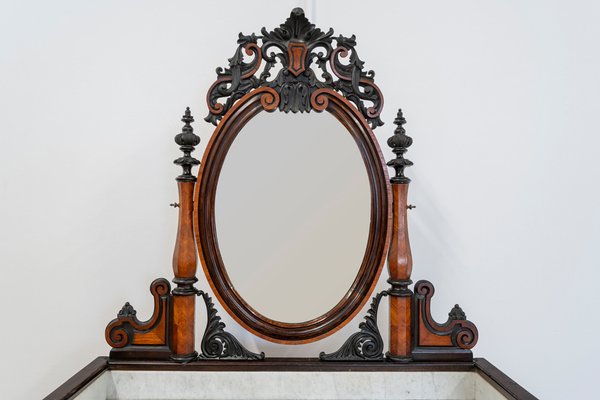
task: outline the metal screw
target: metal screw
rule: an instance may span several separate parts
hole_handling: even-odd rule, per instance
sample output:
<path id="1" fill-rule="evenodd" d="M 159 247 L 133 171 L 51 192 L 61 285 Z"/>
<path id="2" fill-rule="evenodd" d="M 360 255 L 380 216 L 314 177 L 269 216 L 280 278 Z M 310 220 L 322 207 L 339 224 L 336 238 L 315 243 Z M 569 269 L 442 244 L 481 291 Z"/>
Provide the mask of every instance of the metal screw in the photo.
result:
<path id="1" fill-rule="evenodd" d="M 178 203 L 171 203 L 170 206 L 176 208 L 180 207 L 180 204 Z"/>
<path id="2" fill-rule="evenodd" d="M 407 204 L 407 209 L 411 210 L 417 207 L 411 204 L 409 204 L 408 206 Z"/>

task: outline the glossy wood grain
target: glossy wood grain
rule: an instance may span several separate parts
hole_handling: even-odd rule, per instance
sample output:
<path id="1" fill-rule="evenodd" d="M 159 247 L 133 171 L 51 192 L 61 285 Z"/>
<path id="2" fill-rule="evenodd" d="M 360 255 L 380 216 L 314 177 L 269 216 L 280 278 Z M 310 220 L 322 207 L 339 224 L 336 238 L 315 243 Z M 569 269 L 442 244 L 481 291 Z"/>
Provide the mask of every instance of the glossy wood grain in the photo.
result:
<path id="1" fill-rule="evenodd" d="M 192 359 L 196 356 L 195 347 L 195 309 L 196 295 L 192 284 L 196 281 L 197 257 L 193 226 L 193 194 L 195 182 L 191 181 L 179 182 L 178 183 L 179 195 L 179 219 L 177 236 L 173 258 L 174 281 L 179 286 L 173 291 L 172 308 L 171 347 L 174 359 L 185 360 Z"/>
<path id="2" fill-rule="evenodd" d="M 412 255 L 408 236 L 407 205 L 408 183 L 392 183 L 391 187 L 393 196 L 393 226 L 388 259 L 389 281 L 392 285 L 389 298 L 390 321 L 389 332 L 389 350 L 388 357 L 396 359 L 410 359 L 412 342 L 412 292 L 407 289 L 412 271 Z"/>
<path id="3" fill-rule="evenodd" d="M 178 182 L 179 198 L 179 215 L 178 228 L 173 258 L 173 270 L 176 278 L 195 278 L 197 263 L 197 258 L 193 227 L 193 202 L 194 182 Z"/>

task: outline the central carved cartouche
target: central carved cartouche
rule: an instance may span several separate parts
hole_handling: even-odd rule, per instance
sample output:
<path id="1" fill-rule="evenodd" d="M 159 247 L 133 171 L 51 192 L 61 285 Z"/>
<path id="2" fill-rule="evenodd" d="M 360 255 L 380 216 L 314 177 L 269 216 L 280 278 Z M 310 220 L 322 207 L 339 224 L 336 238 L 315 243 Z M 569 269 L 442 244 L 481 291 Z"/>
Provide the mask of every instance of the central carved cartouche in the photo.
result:
<path id="1" fill-rule="evenodd" d="M 306 44 L 302 42 L 288 42 L 288 55 L 290 62 L 289 61 L 288 71 L 296 77 L 298 77 L 301 73 L 305 71 L 305 58 L 307 50 Z"/>
<path id="2" fill-rule="evenodd" d="M 356 42 L 354 35 L 348 38 L 341 35 L 333 37 L 334 32 L 331 28 L 325 32 L 309 22 L 302 9 L 296 7 L 285 22 L 271 31 L 263 27 L 261 31 L 262 36 L 239 34 L 238 47 L 227 68 L 217 68 L 217 81 L 210 87 L 207 97 L 209 113 L 205 120 L 217 125 L 234 103 L 250 91 L 259 87 L 270 87 L 280 95 L 279 110 L 286 112 L 308 112 L 312 110 L 311 97 L 316 90 L 328 88 L 340 93 L 354 104 L 373 129 L 384 124 L 379 117 L 383 107 L 383 96 L 375 83 L 373 71 L 363 71 L 364 62 L 360 60 L 355 50 Z M 278 65 L 282 67 L 274 78 L 271 71 Z M 244 54 L 254 57 L 248 62 L 244 62 Z M 219 103 L 222 98 L 225 102 Z"/>

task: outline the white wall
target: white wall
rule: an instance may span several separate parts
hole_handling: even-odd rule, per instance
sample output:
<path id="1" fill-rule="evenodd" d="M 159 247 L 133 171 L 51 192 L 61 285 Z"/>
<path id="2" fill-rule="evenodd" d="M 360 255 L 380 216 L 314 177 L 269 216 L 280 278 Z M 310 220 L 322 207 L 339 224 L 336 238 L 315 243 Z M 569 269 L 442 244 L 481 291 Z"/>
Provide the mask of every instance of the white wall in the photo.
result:
<path id="1" fill-rule="evenodd" d="M 592 398 L 599 346 L 595 333 L 600 327 L 597 290 L 600 229 L 597 150 L 600 143 L 596 118 L 600 104 L 599 6 L 595 1 L 539 1 L 368 2 L 354 1 L 310 2 L 307 11 L 322 28 L 333 27 L 341 34 L 357 34 L 359 55 L 377 73 L 376 80 L 386 95 L 385 126 L 376 131 L 381 143 L 392 133 L 395 107 L 403 106 L 409 123 L 405 126 L 415 142 L 407 156 L 416 163 L 407 173 L 412 179 L 410 199 L 418 208 L 410 213 L 410 230 L 415 263 L 414 279 L 429 278 L 437 287 L 433 313 L 440 320 L 456 301 L 479 327 L 480 341 L 474 353 L 487 358 L 541 399 Z M 237 33 L 274 27 L 285 19 L 296 1 L 230 2 L 64 1 L 5 1 L 0 4 L 0 202 L 1 328 L 0 391 L 6 399 L 42 398 L 96 356 L 108 354 L 103 329 L 125 300 L 133 302 L 142 318 L 152 312 L 148 286 L 154 277 L 170 275 L 177 212 L 167 205 L 176 199 L 174 158 L 179 154 L 173 142 L 185 105 L 193 107 L 196 130 L 206 144 L 212 128 L 203 121 L 205 92 L 215 77 L 214 70 L 233 54 Z M 262 347 L 270 355 L 314 356 L 322 349 L 332 350 L 356 327 L 358 319 L 338 335 L 313 345 L 286 347 L 265 343 L 244 333 L 224 314 L 228 327 L 252 348 Z"/>

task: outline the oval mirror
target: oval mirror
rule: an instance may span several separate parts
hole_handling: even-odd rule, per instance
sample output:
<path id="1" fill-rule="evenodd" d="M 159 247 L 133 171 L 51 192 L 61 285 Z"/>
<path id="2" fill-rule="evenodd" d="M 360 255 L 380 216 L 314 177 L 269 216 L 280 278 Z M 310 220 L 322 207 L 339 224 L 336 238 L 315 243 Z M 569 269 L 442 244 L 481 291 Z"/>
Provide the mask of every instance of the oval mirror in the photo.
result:
<path id="1" fill-rule="evenodd" d="M 205 151 L 196 188 L 196 235 L 203 268 L 216 296 L 227 311 L 244 327 L 263 338 L 280 343 L 302 343 L 316 340 L 332 333 L 349 321 L 368 300 L 383 266 L 389 242 L 389 185 L 381 155 L 369 126 L 348 101 L 332 92 L 318 104 L 323 112 L 298 113 L 264 112 L 273 110 L 260 91 L 269 93 L 269 89 L 261 88 L 240 99 L 218 126 Z"/>
<path id="2" fill-rule="evenodd" d="M 358 148 L 348 131 L 330 113 L 315 113 L 291 114 L 263 112 L 254 117 L 241 131 L 230 147 L 219 177 L 215 205 L 216 234 L 223 262 L 234 289 L 255 311 L 274 321 L 297 323 L 309 321 L 327 313 L 346 295 L 358 273 L 367 247 L 370 218 L 370 192 L 368 176 Z"/>

